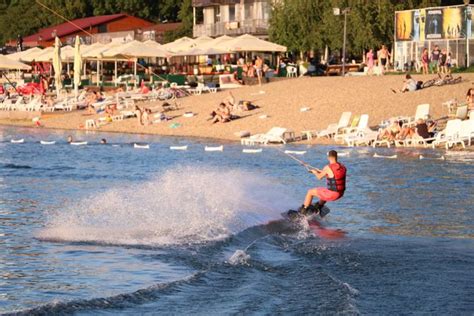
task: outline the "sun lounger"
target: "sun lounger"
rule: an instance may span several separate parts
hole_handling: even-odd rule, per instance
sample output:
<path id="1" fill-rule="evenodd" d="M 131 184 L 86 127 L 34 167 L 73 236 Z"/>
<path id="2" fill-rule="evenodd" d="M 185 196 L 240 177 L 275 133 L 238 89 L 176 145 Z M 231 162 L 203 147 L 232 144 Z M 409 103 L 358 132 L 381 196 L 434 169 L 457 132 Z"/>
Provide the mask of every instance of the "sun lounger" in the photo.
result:
<path id="1" fill-rule="evenodd" d="M 377 139 L 379 133 L 368 128 L 365 129 L 354 134 L 350 134 L 345 136 L 344 138 L 344 142 L 350 147 L 360 146 L 365 145 L 369 146 L 373 144 Z"/>
<path id="2" fill-rule="evenodd" d="M 403 126 L 406 127 L 411 127 L 415 126 L 418 119 L 421 119 L 425 120 L 429 117 L 430 113 L 430 104 L 421 104 L 417 106 L 416 112 L 414 117 L 410 117 L 402 118 L 406 121 Z"/>
<path id="3" fill-rule="evenodd" d="M 288 130 L 285 128 L 275 127 L 265 134 L 259 134 L 251 136 L 247 138 L 241 138 L 241 144 L 244 145 L 267 144 L 272 143 L 282 143 L 286 144 L 289 140 L 290 141 L 294 140 L 295 136 L 293 131 Z"/>
<path id="4" fill-rule="evenodd" d="M 314 134 L 317 137 L 327 137 L 329 138 L 337 134 L 341 129 L 346 127 L 349 126 L 352 113 L 350 112 L 343 112 L 340 117 L 339 122 L 335 124 L 331 124 L 325 129 L 318 132 L 307 131 L 303 131 L 303 133 L 307 135 L 308 139 L 311 139 Z"/>
<path id="5" fill-rule="evenodd" d="M 435 140 L 433 141 L 432 146 L 434 148 L 437 146 L 444 144 L 446 148 L 447 149 L 448 149 L 450 145 L 454 144 L 455 142 L 459 140 L 459 135 L 461 127 L 461 122 L 463 122 L 459 119 L 455 119 L 453 120 L 449 120 L 447 123 L 445 130 L 439 133 L 438 134 Z"/>
<path id="6" fill-rule="evenodd" d="M 460 129 L 459 131 L 458 138 L 451 141 L 448 141 L 447 146 L 447 147 L 451 147 L 456 145 L 459 144 L 464 148 L 466 147 L 466 142 L 470 147 L 471 145 L 471 141 L 474 136 L 474 119 L 468 119 L 470 120 L 465 120 L 460 123 Z"/>
<path id="7" fill-rule="evenodd" d="M 353 128 L 352 127 L 345 129 L 343 129 L 344 133 L 339 133 L 334 136 L 335 141 L 340 141 L 349 138 L 357 137 L 358 136 L 360 132 L 364 132 L 368 129 L 369 115 L 367 114 L 363 114 L 358 121 L 357 127 Z"/>

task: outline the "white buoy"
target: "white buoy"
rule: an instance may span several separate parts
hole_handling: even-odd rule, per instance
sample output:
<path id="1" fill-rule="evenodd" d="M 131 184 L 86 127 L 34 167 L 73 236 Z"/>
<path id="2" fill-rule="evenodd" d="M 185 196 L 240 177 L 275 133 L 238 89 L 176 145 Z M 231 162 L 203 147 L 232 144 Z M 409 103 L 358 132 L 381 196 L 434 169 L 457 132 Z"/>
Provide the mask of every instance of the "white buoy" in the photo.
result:
<path id="1" fill-rule="evenodd" d="M 79 141 L 75 142 L 71 142 L 70 145 L 75 146 L 84 146 L 88 144 L 88 142 L 84 141 Z"/>
<path id="2" fill-rule="evenodd" d="M 435 157 L 426 157 L 420 154 L 419 159 L 421 160 L 425 159 L 423 160 L 444 160 L 442 161 L 446 160 L 445 156 Z"/>
<path id="3" fill-rule="evenodd" d="M 337 156 L 338 155 L 340 157 L 344 157 L 349 156 L 349 152 L 338 152 Z"/>
<path id="4" fill-rule="evenodd" d="M 243 149 L 242 152 L 247 154 L 251 154 L 262 153 L 263 149 Z"/>
<path id="5" fill-rule="evenodd" d="M 150 147 L 150 145 L 149 144 L 145 144 L 141 145 L 136 143 L 134 144 L 134 148 L 139 149 L 149 149 Z"/>
<path id="6" fill-rule="evenodd" d="M 18 144 L 24 143 L 24 139 L 16 139 L 18 140 L 13 139 L 12 138 L 11 143 Z"/>
<path id="7" fill-rule="evenodd" d="M 170 150 L 175 151 L 186 151 L 188 148 L 187 144 L 186 146 L 170 146 Z"/>
<path id="8" fill-rule="evenodd" d="M 297 151 L 289 150 L 285 150 L 285 154 L 301 155 L 303 155 L 307 153 L 307 151 Z"/>
<path id="9" fill-rule="evenodd" d="M 55 141 L 45 141 L 41 140 L 40 143 L 42 145 L 53 145 L 57 142 Z"/>
<path id="10" fill-rule="evenodd" d="M 220 146 L 215 147 L 205 146 L 205 151 L 208 152 L 221 152 L 223 151 L 223 147 L 222 145 Z"/>
<path id="11" fill-rule="evenodd" d="M 393 155 L 389 156 L 378 155 L 376 152 L 373 156 L 374 158 L 378 158 L 393 159 L 397 159 L 398 157 L 397 155 Z"/>

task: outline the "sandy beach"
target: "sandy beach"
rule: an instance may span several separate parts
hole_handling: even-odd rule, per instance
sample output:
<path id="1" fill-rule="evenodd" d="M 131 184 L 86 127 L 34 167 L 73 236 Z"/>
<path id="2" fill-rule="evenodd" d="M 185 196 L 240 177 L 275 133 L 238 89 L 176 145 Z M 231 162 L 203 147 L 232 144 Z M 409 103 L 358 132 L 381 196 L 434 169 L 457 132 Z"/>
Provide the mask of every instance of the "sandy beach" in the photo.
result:
<path id="1" fill-rule="evenodd" d="M 432 117 L 436 119 L 447 115 L 447 110 L 441 103 L 456 98 L 462 102 L 465 98 L 466 92 L 474 79 L 474 74 L 462 74 L 464 81 L 459 84 L 440 87 L 433 87 L 411 93 L 394 93 L 391 89 L 397 90 L 402 86 L 403 75 L 389 75 L 377 77 L 307 77 L 285 80 L 260 86 L 246 86 L 232 91 L 237 100 L 248 100 L 260 107 L 255 110 L 241 113 L 241 118 L 232 122 L 211 124 L 208 120 L 210 112 L 228 95 L 228 91 L 180 98 L 181 110 L 166 113 L 175 118 L 171 121 L 149 126 L 141 126 L 135 118 L 113 123 L 100 127 L 97 131 L 166 135 L 173 136 L 215 138 L 214 139 L 238 141 L 239 137 L 234 134 L 245 130 L 253 134 L 265 132 L 276 126 L 292 129 L 297 135 L 301 135 L 301 131 L 322 129 L 331 123 L 336 123 L 343 111 L 350 111 L 354 114 L 370 114 L 370 126 L 376 126 L 384 119 L 398 115 L 414 116 L 417 104 L 430 103 Z M 100 115 L 86 116 L 84 111 L 76 111 L 69 113 L 43 114 L 41 121 L 43 128 L 66 129 L 82 129 L 86 119 L 97 119 Z M 33 126 L 32 121 L 8 120 L 0 120 L 1 125 Z M 433 75 L 423 76 L 414 76 L 416 80 L 424 81 L 433 78 Z M 186 112 L 193 111 L 197 115 L 189 119 L 181 116 Z M 180 123 L 179 128 L 170 128 L 171 123 Z M 312 139 L 313 144 L 328 141 Z M 306 112 L 299 111 L 303 107 L 311 108 Z M 261 115 L 268 115 L 267 119 L 260 119 Z M 144 107 L 156 105 L 142 103 Z"/>

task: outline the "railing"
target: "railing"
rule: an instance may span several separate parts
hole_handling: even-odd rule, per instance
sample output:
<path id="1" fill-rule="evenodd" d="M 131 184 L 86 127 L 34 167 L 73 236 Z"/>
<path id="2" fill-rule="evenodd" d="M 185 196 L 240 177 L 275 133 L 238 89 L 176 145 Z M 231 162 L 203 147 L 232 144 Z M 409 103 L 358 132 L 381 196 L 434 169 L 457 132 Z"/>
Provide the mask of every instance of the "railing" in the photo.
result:
<path id="1" fill-rule="evenodd" d="M 193 0 L 192 3 L 193 7 L 198 7 L 214 5 L 219 5 L 236 4 L 240 3 L 240 0 Z"/>
<path id="2" fill-rule="evenodd" d="M 228 36 L 246 34 L 266 35 L 268 33 L 269 21 L 267 20 L 253 19 L 255 20 L 250 20 L 230 22 L 221 22 L 213 24 L 201 25 L 194 25 L 193 32 L 193 37 L 206 36 L 210 36 L 215 37 L 225 35 L 230 35 Z"/>

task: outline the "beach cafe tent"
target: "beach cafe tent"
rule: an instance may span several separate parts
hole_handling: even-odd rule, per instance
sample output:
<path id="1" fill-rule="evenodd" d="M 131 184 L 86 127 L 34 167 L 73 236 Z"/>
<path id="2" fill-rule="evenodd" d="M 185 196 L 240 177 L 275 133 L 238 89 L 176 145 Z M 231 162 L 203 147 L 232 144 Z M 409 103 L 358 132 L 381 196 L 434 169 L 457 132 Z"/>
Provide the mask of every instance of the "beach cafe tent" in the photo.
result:
<path id="1" fill-rule="evenodd" d="M 75 42 L 74 53 L 74 88 L 76 100 L 78 97 L 78 90 L 81 83 L 82 62 L 81 49 L 81 45 L 79 36 L 76 36 Z"/>
<path id="2" fill-rule="evenodd" d="M 121 45 L 105 51 L 102 53 L 103 57 L 108 58 L 112 58 L 118 56 L 124 56 L 134 58 L 165 58 L 171 55 L 168 51 L 161 47 L 153 47 L 142 42 L 134 40 L 123 45 Z"/>
<path id="3" fill-rule="evenodd" d="M 40 48 L 36 47 L 35 47 L 24 51 L 18 52 L 17 52 L 6 56 L 9 58 L 13 60 L 20 61 L 30 61 L 32 60 L 28 60 L 28 56 L 36 54 L 43 51 Z"/>
<path id="4" fill-rule="evenodd" d="M 230 52 L 287 52 L 287 47 L 280 45 L 260 39 L 254 36 L 248 34 L 244 34 L 232 40 L 222 43 L 218 48 L 223 48 Z"/>
<path id="5" fill-rule="evenodd" d="M 4 55 L 0 55 L 0 70 L 28 70 L 32 68 L 30 66 L 18 61 L 10 59 Z"/>
<path id="6" fill-rule="evenodd" d="M 215 48 L 208 48 L 204 49 L 204 48 L 195 47 L 185 51 L 181 51 L 173 54 L 173 56 L 201 56 L 216 55 L 220 55 L 228 53 L 227 51 L 221 49 Z"/>
<path id="7" fill-rule="evenodd" d="M 59 97 L 60 90 L 62 87 L 61 75 L 62 71 L 61 50 L 61 43 L 58 37 L 55 37 L 55 42 L 53 54 L 53 63 L 54 73 L 55 83 L 57 95 Z"/>
<path id="8" fill-rule="evenodd" d="M 146 45 L 157 48 L 162 48 L 162 45 L 157 42 L 153 40 L 148 40 L 144 42 L 142 42 Z"/>
<path id="9" fill-rule="evenodd" d="M 196 47 L 202 49 L 215 48 L 223 50 L 227 50 L 226 49 L 224 46 L 225 43 L 234 39 L 234 38 L 231 37 L 226 35 L 223 35 L 223 36 L 216 38 L 211 41 L 197 43 Z"/>
<path id="10" fill-rule="evenodd" d="M 31 54 L 32 55 L 28 55 L 28 58 L 32 60 L 31 61 L 35 60 L 37 62 L 51 62 L 52 58 L 53 50 L 54 52 L 54 47 L 49 47 L 44 49 L 40 52 Z"/>
<path id="11" fill-rule="evenodd" d="M 194 40 L 194 46 L 204 45 L 205 44 L 210 43 L 214 41 L 214 39 L 208 36 L 201 36 L 195 39 Z"/>
<path id="12" fill-rule="evenodd" d="M 176 41 L 162 45 L 162 48 L 172 52 L 177 52 L 181 51 L 188 50 L 194 46 L 196 45 L 196 41 L 188 37 L 184 37 L 182 38 L 176 40 Z"/>
<path id="13" fill-rule="evenodd" d="M 61 47 L 61 59 L 64 63 L 66 61 L 71 61 L 74 59 L 74 55 L 75 51 L 73 47 L 69 45 Z"/>

